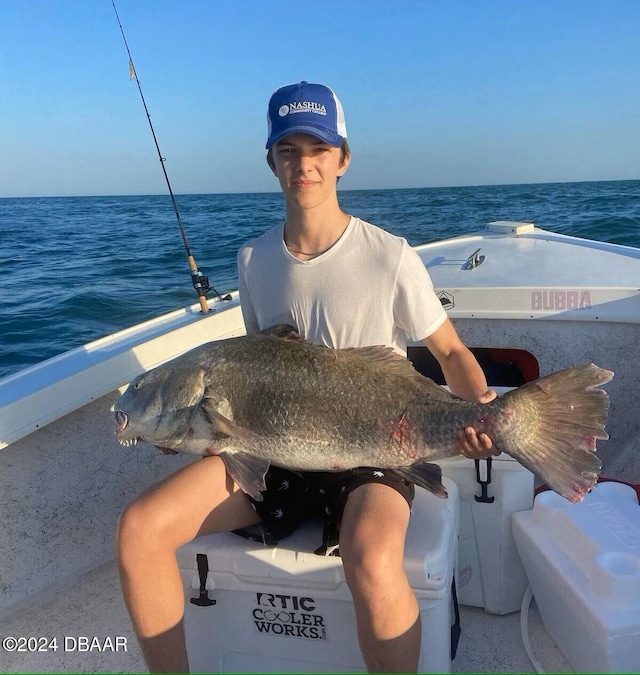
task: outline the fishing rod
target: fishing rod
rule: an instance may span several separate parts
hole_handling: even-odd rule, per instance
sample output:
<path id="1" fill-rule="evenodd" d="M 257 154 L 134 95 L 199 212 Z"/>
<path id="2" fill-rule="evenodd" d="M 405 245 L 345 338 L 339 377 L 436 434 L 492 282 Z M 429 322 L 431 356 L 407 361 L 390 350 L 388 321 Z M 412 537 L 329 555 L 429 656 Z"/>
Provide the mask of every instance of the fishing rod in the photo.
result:
<path id="1" fill-rule="evenodd" d="M 216 289 L 210 285 L 208 279 L 197 266 L 195 259 L 191 252 L 185 230 L 165 166 L 166 159 L 162 155 L 141 86 L 134 65 L 133 60 L 121 21 L 116 7 L 115 0 L 112 0 L 112 4 L 122 36 L 129 59 L 129 65 L 130 79 L 135 79 L 144 108 L 162 169 L 187 255 L 193 285 L 198 294 L 201 310 L 204 314 L 210 310 L 207 301 L 207 294 L 210 290 L 214 292 L 218 299 L 223 300 L 231 299 L 230 294 L 222 298 Z"/>

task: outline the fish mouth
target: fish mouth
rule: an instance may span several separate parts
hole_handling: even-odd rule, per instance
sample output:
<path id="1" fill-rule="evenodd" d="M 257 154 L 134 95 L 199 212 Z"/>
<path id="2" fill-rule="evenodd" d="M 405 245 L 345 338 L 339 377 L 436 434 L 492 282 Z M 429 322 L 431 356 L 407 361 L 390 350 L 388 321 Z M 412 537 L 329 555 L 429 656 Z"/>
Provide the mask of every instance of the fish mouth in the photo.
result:
<path id="1" fill-rule="evenodd" d="M 129 416 L 124 412 L 120 410 L 115 410 L 114 414 L 117 426 L 115 434 L 117 439 L 120 444 L 126 447 L 136 445 L 138 441 L 138 437 L 128 438 L 122 436 L 122 435 L 129 423 Z"/>

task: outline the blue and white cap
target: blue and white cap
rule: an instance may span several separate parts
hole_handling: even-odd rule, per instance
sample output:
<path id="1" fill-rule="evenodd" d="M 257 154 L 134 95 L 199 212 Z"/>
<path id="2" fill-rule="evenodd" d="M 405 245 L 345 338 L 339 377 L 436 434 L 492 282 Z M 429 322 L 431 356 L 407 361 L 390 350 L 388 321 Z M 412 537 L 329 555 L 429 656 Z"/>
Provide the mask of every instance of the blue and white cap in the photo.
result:
<path id="1" fill-rule="evenodd" d="M 268 108 L 268 137 L 266 148 L 270 148 L 277 142 L 289 134 L 300 132 L 310 134 L 335 147 L 340 147 L 347 136 L 345 117 L 342 106 L 335 93 L 327 86 L 303 81 L 297 84 L 284 86 L 275 91 L 270 100 Z"/>

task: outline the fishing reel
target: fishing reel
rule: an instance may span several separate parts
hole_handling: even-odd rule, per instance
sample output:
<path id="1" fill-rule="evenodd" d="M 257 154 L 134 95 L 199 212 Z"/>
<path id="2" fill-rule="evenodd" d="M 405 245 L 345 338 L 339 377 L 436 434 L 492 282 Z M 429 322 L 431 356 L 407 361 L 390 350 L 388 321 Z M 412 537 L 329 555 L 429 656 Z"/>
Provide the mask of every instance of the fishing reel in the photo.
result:
<path id="1" fill-rule="evenodd" d="M 201 270 L 197 269 L 191 272 L 192 282 L 193 286 L 198 294 L 199 297 L 206 298 L 209 291 L 213 291 L 216 297 L 221 301 L 229 301 L 233 297 L 229 294 L 223 297 L 220 294 L 214 287 L 210 285 L 208 277 Z"/>
<path id="2" fill-rule="evenodd" d="M 192 282 L 193 286 L 197 292 L 199 297 L 205 297 L 212 287 L 210 286 L 208 276 L 204 275 L 202 271 L 198 269 L 191 272 Z"/>

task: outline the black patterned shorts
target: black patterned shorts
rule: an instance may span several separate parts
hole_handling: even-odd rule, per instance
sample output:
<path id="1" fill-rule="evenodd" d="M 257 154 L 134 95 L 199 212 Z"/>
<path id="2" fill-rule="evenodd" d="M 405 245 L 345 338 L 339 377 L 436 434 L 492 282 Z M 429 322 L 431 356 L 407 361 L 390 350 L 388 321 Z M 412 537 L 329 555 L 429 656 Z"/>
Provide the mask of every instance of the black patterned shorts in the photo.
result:
<path id="1" fill-rule="evenodd" d="M 325 522 L 325 528 L 323 545 L 316 553 L 327 554 L 328 549 L 336 546 L 338 538 L 338 527 L 349 494 L 359 486 L 370 483 L 380 483 L 390 486 L 402 495 L 411 507 L 415 492 L 414 485 L 392 471 L 372 468 L 359 468 L 341 472 L 292 472 L 272 465 L 265 476 L 266 490 L 262 492 L 263 500 L 259 502 L 251 499 L 254 508 L 262 520 L 261 533 L 256 538 L 261 539 L 267 544 L 273 544 L 289 535 L 305 521 L 316 518 L 322 518 Z M 248 536 L 243 530 L 236 533 Z"/>

